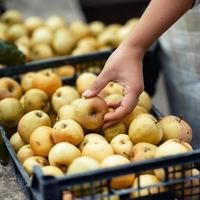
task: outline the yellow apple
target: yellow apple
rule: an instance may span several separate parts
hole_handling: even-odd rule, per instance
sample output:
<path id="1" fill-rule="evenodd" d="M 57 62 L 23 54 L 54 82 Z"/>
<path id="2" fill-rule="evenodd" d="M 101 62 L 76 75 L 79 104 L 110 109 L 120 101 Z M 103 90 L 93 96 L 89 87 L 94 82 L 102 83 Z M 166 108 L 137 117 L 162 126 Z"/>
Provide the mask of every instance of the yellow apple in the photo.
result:
<path id="1" fill-rule="evenodd" d="M 29 112 L 24 115 L 20 120 L 18 124 L 18 132 L 19 134 L 26 143 L 29 143 L 29 140 L 32 132 L 37 128 L 41 126 L 51 126 L 51 121 L 49 117 L 45 112 L 39 110 L 36 110 Z"/>
<path id="2" fill-rule="evenodd" d="M 82 151 L 82 155 L 84 156 L 88 156 L 95 159 L 99 162 L 101 162 L 107 157 L 113 155 L 114 152 L 113 151 L 112 147 L 107 142 L 99 140 L 99 141 L 92 142 L 88 142 L 83 148 Z"/>
<path id="3" fill-rule="evenodd" d="M 84 73 L 83 73 L 78 77 L 76 81 L 76 85 L 77 91 L 81 94 L 86 90 L 90 88 L 96 79 L 98 77 L 95 74 L 87 72 L 86 72 Z"/>
<path id="4" fill-rule="evenodd" d="M 34 153 L 32 149 L 30 144 L 26 144 L 20 148 L 17 153 L 17 157 L 19 160 L 22 165 L 24 161 L 28 158 L 34 156 Z"/>
<path id="5" fill-rule="evenodd" d="M 33 150 L 35 155 L 47 157 L 49 153 L 49 152 L 54 145 L 54 142 L 52 136 L 52 132 L 53 132 L 51 127 L 45 126 L 41 126 L 37 128 L 31 133 L 30 139 L 30 143 L 31 147 Z"/>
<path id="6" fill-rule="evenodd" d="M 42 43 L 44 44 L 51 45 L 51 44 L 53 40 L 53 34 L 51 30 L 52 29 L 47 28 L 49 27 L 43 26 L 41 27 L 39 27 L 34 30 L 31 36 L 31 38 L 33 45 Z"/>
<path id="7" fill-rule="evenodd" d="M 123 121 L 127 128 L 129 128 L 130 125 L 134 118 L 136 118 L 139 114 L 148 113 L 146 109 L 141 106 L 137 105 L 136 106 L 132 111 L 131 113 L 126 116 L 123 120 Z"/>
<path id="8" fill-rule="evenodd" d="M 143 91 L 139 97 L 138 104 L 139 105 L 143 107 L 149 112 L 151 110 L 152 106 L 152 102 L 151 98 L 148 94 L 147 92 Z"/>
<path id="9" fill-rule="evenodd" d="M 133 143 L 144 142 L 150 143 L 156 145 L 158 145 L 161 141 L 163 136 L 163 132 L 161 127 L 154 116 L 149 114 L 140 114 L 131 122 L 128 133 Z"/>
<path id="10" fill-rule="evenodd" d="M 139 190 L 137 191 L 132 192 L 132 198 L 136 198 L 140 197 L 149 196 L 151 194 L 157 194 L 161 192 L 165 192 L 166 190 L 166 188 L 162 186 L 158 187 L 159 186 L 152 186 L 160 183 L 159 179 L 154 175 L 148 174 L 143 174 L 145 175 L 141 175 L 135 179 L 133 186 L 134 189 Z M 143 189 L 141 188 L 146 187 L 148 188 Z"/>
<path id="11" fill-rule="evenodd" d="M 25 74 L 21 77 L 21 87 L 24 92 L 26 92 L 30 89 L 32 88 L 32 82 L 33 78 L 36 73 L 34 72 L 29 72 Z"/>
<path id="12" fill-rule="evenodd" d="M 121 176 L 114 178 L 111 179 L 110 186 L 114 189 L 121 189 L 129 187 L 132 185 L 135 178 L 134 174 L 128 174 L 130 175 Z M 126 157 L 119 155 L 112 155 L 110 156 L 105 158 L 101 163 L 101 167 L 105 168 L 109 167 L 113 167 L 122 165 L 129 164 L 130 162 Z"/>
<path id="13" fill-rule="evenodd" d="M 104 116 L 108 111 L 108 107 L 105 101 L 101 98 L 97 96 L 98 97 L 94 97 L 86 99 L 80 99 L 73 103 L 75 115 L 75 120 L 79 123 L 85 128 L 90 129 L 96 129 L 103 125 L 104 121 Z"/>
<path id="14" fill-rule="evenodd" d="M 0 124 L 1 124 L 8 127 L 16 127 L 18 123 L 22 117 L 24 113 L 23 107 L 22 106 L 19 100 L 15 98 L 6 98 L 2 100 L 0 100 Z"/>
<path id="15" fill-rule="evenodd" d="M 58 121 L 62 120 L 73 119 L 74 121 L 75 117 L 74 108 L 72 105 L 66 105 L 62 106 L 59 110 L 57 115 L 57 119 Z"/>
<path id="16" fill-rule="evenodd" d="M 18 82 L 17 83 L 14 79 L 7 77 L 2 77 L 4 78 L 0 78 L 0 100 L 4 98 L 11 97 L 19 99 L 22 95 L 22 90 Z"/>
<path id="17" fill-rule="evenodd" d="M 34 30 L 44 25 L 44 23 L 43 19 L 37 16 L 32 16 L 28 17 L 25 21 L 24 24 L 29 34 L 31 35 Z"/>
<path id="18" fill-rule="evenodd" d="M 41 168 L 42 171 L 45 176 L 63 176 L 64 174 L 58 167 L 52 166 L 45 166 Z"/>
<path id="19" fill-rule="evenodd" d="M 117 154 L 121 155 L 129 159 L 130 159 L 132 148 L 133 148 L 133 144 L 128 135 L 124 134 L 120 134 L 116 136 L 111 140 L 110 144 L 113 149 L 114 153 Z"/>
<path id="20" fill-rule="evenodd" d="M 41 156 L 32 156 L 34 157 L 30 157 L 25 160 L 23 164 L 23 166 L 25 170 L 28 174 L 30 176 L 32 176 L 33 172 L 33 168 L 34 166 L 38 166 L 42 168 L 43 167 L 49 164 L 48 163 L 48 162 L 46 158 Z"/>
<path id="21" fill-rule="evenodd" d="M 82 128 L 76 121 L 69 119 L 67 120 L 62 120 L 57 122 L 54 126 L 52 132 L 52 136 L 55 143 L 64 142 L 68 142 L 76 146 L 80 144 L 84 137 L 84 133 Z"/>
<path id="22" fill-rule="evenodd" d="M 35 110 L 41 110 L 47 113 L 50 111 L 50 104 L 48 99 L 48 95 L 43 91 L 39 89 L 31 89 L 25 93 L 24 98 L 24 108 L 26 112 L 29 112 Z"/>
<path id="23" fill-rule="evenodd" d="M 112 139 L 116 136 L 120 134 L 126 134 L 126 128 L 124 124 L 125 123 L 120 122 L 104 129 L 103 130 L 103 135 L 109 143 L 110 143 Z"/>
<path id="24" fill-rule="evenodd" d="M 16 152 L 23 146 L 26 144 L 24 142 L 18 133 L 17 131 L 16 133 L 12 135 L 9 141 L 10 141 L 10 143 L 15 151 Z"/>
<path id="25" fill-rule="evenodd" d="M 51 100 L 53 108 L 56 113 L 58 113 L 59 109 L 63 106 L 69 104 L 76 99 L 77 99 L 81 96 L 79 94 L 73 87 L 69 86 L 64 86 L 60 87 L 56 90 L 52 96 L 52 99 Z"/>
<path id="26" fill-rule="evenodd" d="M 190 141 L 191 143 L 192 135 L 192 130 L 188 123 L 183 120 L 184 119 L 180 119 L 177 117 L 172 115 L 168 115 L 164 117 L 159 121 L 159 123 L 163 130 L 163 137 L 162 142 L 164 142 L 168 140 L 173 138 L 180 139 L 189 143 Z"/>
<path id="27" fill-rule="evenodd" d="M 79 149 L 75 146 L 67 142 L 63 142 L 56 144 L 50 151 L 48 157 L 48 158 L 50 165 L 55 166 L 56 166 L 61 169 L 64 173 L 68 170 L 67 169 L 74 159 L 81 156 L 81 153 Z"/>
<path id="28" fill-rule="evenodd" d="M 102 141 L 106 142 L 106 140 L 102 135 L 95 133 L 90 133 L 86 135 L 85 135 L 82 141 L 79 146 L 79 149 L 82 151 L 84 147 L 87 143 L 91 143 L 95 142 Z"/>
<path id="29" fill-rule="evenodd" d="M 179 142 L 175 141 L 169 141 L 160 145 L 157 149 L 154 155 L 155 158 L 159 158 L 172 155 L 182 154 L 188 152 L 188 148 L 184 145 Z M 168 169 L 168 173 L 169 171 L 168 178 L 170 179 L 174 179 L 181 178 L 182 175 L 181 170 L 182 169 L 180 165 L 176 165 L 178 166 L 170 167 Z M 158 179 L 163 180 L 165 179 L 166 175 L 164 169 L 155 169 L 154 172 Z M 191 171 L 186 170 L 186 175 Z M 174 170 L 177 170 L 177 172 L 174 172 Z"/>

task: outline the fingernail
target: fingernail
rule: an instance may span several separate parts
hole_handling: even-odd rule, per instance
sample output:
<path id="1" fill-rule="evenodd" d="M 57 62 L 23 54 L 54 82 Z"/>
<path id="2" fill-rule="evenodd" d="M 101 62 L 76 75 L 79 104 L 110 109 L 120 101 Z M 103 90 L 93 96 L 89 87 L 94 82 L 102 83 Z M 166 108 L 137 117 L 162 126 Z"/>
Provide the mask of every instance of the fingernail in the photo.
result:
<path id="1" fill-rule="evenodd" d="M 82 97 L 83 96 L 87 97 L 91 95 L 91 90 L 88 89 L 82 93 Z"/>

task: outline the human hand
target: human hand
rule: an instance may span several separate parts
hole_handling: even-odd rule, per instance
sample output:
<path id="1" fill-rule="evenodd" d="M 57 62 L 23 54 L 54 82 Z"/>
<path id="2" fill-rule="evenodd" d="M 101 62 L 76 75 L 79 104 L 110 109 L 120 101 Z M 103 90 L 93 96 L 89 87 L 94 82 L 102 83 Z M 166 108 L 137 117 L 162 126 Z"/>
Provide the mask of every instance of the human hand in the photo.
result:
<path id="1" fill-rule="evenodd" d="M 107 113 L 104 117 L 104 127 L 108 127 L 120 121 L 124 117 L 131 112 L 138 102 L 138 98 L 144 88 L 143 77 L 142 63 L 143 53 L 141 53 L 129 45 L 124 42 L 117 48 L 109 58 L 106 63 L 103 70 L 99 75 L 96 80 L 93 84 L 90 89 L 86 90 L 82 95 L 87 98 L 92 97 L 98 95 L 103 88 L 110 82 L 114 82 L 119 84 L 123 86 L 123 94 L 124 96 L 122 100 L 119 104 L 109 104 L 108 106 L 112 108 L 117 108 L 112 112 Z"/>

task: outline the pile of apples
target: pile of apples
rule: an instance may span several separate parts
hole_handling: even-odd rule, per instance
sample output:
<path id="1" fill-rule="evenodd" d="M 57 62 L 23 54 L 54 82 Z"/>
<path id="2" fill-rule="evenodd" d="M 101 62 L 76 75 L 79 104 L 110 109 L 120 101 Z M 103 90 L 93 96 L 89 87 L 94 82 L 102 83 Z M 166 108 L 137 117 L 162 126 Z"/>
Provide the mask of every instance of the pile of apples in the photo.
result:
<path id="1" fill-rule="evenodd" d="M 188 123 L 181 118 L 171 115 L 165 116 L 160 119 L 156 119 L 150 112 L 152 105 L 151 99 L 145 91 L 140 95 L 137 106 L 120 122 L 108 128 L 103 128 L 103 117 L 108 112 L 114 112 L 113 109 L 108 108 L 108 104 L 120 102 L 123 97 L 123 87 L 115 83 L 111 82 L 102 90 L 99 96 L 87 99 L 81 97 L 82 93 L 92 85 L 97 77 L 94 73 L 83 73 L 77 78 L 75 87 L 67 85 L 63 85 L 59 76 L 53 70 L 43 70 L 38 72 L 30 72 L 22 75 L 20 84 L 11 78 L 5 77 L 0 79 L 0 124 L 6 127 L 16 128 L 16 133 L 11 136 L 10 142 L 17 154 L 19 160 L 28 174 L 32 177 L 32 170 L 35 165 L 39 166 L 45 175 L 60 176 L 88 172 L 99 169 L 112 167 L 150 159 L 173 155 L 192 151 L 192 147 L 190 144 L 192 137 L 192 130 Z M 128 175 L 112 178 L 110 182 L 110 187 L 117 190 L 131 187 L 138 188 L 138 177 L 132 173 Z M 143 172 L 140 176 L 140 187 L 143 187 L 156 184 L 164 180 L 166 175 L 163 169 L 156 169 L 151 171 Z M 168 190 L 164 187 L 152 187 L 150 191 L 153 194 Z M 193 169 L 185 176 L 199 175 L 198 169 Z M 139 194 L 143 196 L 150 194 L 148 189 L 142 189 Z M 190 189 L 185 190 L 186 194 L 200 189 L 199 187 L 194 190 Z M 189 181 L 184 184 L 198 184 L 198 181 Z M 180 172 L 175 172 L 175 178 L 181 177 Z M 139 192 L 132 192 L 133 197 L 137 197 Z M 85 189 L 88 189 L 89 185 L 85 185 Z"/>
<path id="2" fill-rule="evenodd" d="M 16 44 L 19 50 L 23 52 L 26 57 L 27 61 L 34 60 L 47 59 L 54 56 L 73 55 L 77 55 L 90 53 L 96 51 L 107 50 L 118 46 L 123 39 L 125 39 L 137 23 L 138 19 L 135 18 L 128 21 L 125 25 L 117 24 L 113 24 L 106 26 L 103 22 L 97 21 L 92 22 L 88 24 L 84 22 L 80 21 L 75 21 L 69 24 L 63 17 L 59 16 L 51 16 L 46 19 L 36 16 L 31 16 L 25 19 L 23 18 L 22 13 L 16 10 L 8 10 L 0 16 L 0 39 L 12 42 Z"/>

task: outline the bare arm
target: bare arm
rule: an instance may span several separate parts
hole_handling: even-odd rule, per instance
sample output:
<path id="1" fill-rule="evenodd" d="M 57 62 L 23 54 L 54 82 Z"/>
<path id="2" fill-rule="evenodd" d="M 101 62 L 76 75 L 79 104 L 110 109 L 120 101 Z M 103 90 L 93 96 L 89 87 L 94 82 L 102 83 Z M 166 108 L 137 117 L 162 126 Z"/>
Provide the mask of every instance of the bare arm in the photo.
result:
<path id="1" fill-rule="evenodd" d="M 123 41 L 111 56 L 110 56 L 105 65 L 104 68 L 91 88 L 83 94 L 86 97 L 91 97 L 96 95 L 106 86 L 108 82 L 112 81 L 120 84 L 124 86 L 124 97 L 120 105 L 116 105 L 117 109 L 113 112 L 109 113 L 104 116 L 105 123 L 105 127 L 113 124 L 119 121 L 126 115 L 131 112 L 137 103 L 139 96 L 143 90 L 144 86 L 143 81 L 142 64 L 142 60 L 144 55 L 146 51 L 153 42 L 174 23 L 185 13 L 190 9 L 194 2 L 194 0 L 152 0 L 140 19 L 137 25 L 127 39 Z"/>

